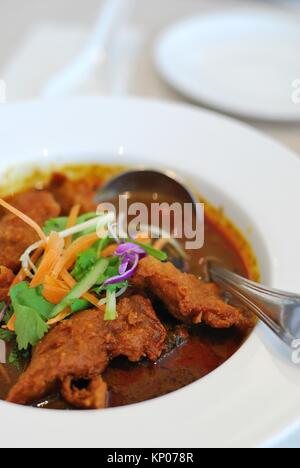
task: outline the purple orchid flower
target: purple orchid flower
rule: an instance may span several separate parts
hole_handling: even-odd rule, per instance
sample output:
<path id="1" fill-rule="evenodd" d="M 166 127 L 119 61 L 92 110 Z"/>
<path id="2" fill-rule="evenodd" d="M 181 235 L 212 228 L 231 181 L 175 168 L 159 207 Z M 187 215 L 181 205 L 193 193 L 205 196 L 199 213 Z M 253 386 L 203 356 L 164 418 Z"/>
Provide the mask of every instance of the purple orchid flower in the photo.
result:
<path id="1" fill-rule="evenodd" d="M 139 261 L 147 255 L 146 251 L 141 247 L 135 244 L 130 242 L 125 242 L 127 243 L 120 244 L 115 251 L 115 255 L 122 258 L 122 262 L 119 269 L 119 276 L 117 276 L 110 278 L 105 282 L 105 286 L 110 285 L 116 284 L 120 282 L 125 281 L 129 279 L 133 276 L 137 269 Z"/>

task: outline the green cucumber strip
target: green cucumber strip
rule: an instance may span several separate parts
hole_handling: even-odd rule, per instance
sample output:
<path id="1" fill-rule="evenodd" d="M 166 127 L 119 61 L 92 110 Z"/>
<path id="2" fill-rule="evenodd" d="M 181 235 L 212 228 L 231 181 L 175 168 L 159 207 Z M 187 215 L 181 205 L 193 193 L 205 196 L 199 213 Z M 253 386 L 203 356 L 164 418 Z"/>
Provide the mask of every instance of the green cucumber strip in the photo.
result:
<path id="1" fill-rule="evenodd" d="M 78 299 L 82 297 L 82 295 L 89 291 L 96 283 L 100 276 L 104 274 L 109 264 L 109 263 L 105 258 L 100 258 L 91 270 L 70 292 L 53 310 L 51 317 L 52 318 L 56 317 L 59 313 L 61 313 L 65 308 L 69 307 L 74 299 Z"/>
<path id="2" fill-rule="evenodd" d="M 134 240 L 128 239 L 128 241 L 133 243 L 139 246 L 145 250 L 149 255 L 163 262 L 167 260 L 168 259 L 168 255 L 164 252 L 160 250 L 156 249 L 150 245 L 144 244 Z"/>
<path id="3" fill-rule="evenodd" d="M 107 301 L 105 314 L 104 319 L 106 321 L 112 321 L 116 319 L 117 317 L 116 298 L 116 292 L 114 291 L 110 291 L 108 288 L 107 293 Z"/>

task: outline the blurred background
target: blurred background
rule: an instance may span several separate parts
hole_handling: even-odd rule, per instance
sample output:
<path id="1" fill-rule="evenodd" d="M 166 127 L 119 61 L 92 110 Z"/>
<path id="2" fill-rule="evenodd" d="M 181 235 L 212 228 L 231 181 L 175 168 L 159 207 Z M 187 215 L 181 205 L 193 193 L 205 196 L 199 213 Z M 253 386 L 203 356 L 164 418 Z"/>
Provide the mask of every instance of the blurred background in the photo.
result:
<path id="1" fill-rule="evenodd" d="M 7 101 L 35 98 L 43 95 L 48 82 L 53 76 L 80 54 L 94 29 L 104 0 L 0 0 L 0 80 L 5 80 Z M 173 23 L 186 17 L 221 11 L 231 11 L 236 8 L 248 8 L 253 5 L 258 8 L 273 7 L 282 11 L 290 11 L 300 16 L 300 0 L 256 0 L 137 0 L 132 2 L 133 8 L 112 24 L 112 29 L 108 44 L 108 62 L 100 85 L 98 79 L 88 80 L 71 94 L 100 94 L 131 95 L 187 102 L 190 100 L 173 90 L 163 81 L 155 67 L 153 59 L 153 49 L 157 39 L 163 30 Z M 300 153 L 300 122 L 267 122 L 244 118 L 243 119 Z M 61 91 L 60 95 L 68 94 Z"/>

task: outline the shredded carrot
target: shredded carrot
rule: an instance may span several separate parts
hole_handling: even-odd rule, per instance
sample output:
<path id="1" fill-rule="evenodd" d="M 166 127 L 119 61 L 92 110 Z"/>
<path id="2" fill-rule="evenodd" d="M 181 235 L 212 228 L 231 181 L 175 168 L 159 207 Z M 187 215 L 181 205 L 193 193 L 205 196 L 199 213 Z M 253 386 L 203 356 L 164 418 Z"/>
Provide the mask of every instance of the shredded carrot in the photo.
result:
<path id="1" fill-rule="evenodd" d="M 75 287 L 77 283 L 76 281 L 68 271 L 64 268 L 61 273 L 60 276 L 66 285 L 70 288 L 71 288 Z"/>
<path id="2" fill-rule="evenodd" d="M 99 305 L 99 299 L 96 298 L 93 294 L 89 293 L 85 293 L 82 297 L 96 307 L 101 310 L 105 310 L 104 309 L 102 305 Z"/>
<path id="3" fill-rule="evenodd" d="M 26 279 L 27 275 L 24 269 L 22 267 L 20 271 L 17 275 L 14 280 L 12 284 L 12 286 L 14 286 Z M 44 250 L 44 248 L 39 248 L 39 249 L 35 251 L 31 259 L 33 263 L 36 263 L 39 258 L 42 254 Z"/>
<path id="4" fill-rule="evenodd" d="M 60 238 L 59 234 L 54 231 L 50 235 L 49 240 L 47 243 L 46 250 L 40 265 L 32 281 L 30 286 L 33 288 L 43 284 L 46 276 L 52 271 L 55 266 L 59 261 L 63 252 L 64 246 L 64 240 Z"/>
<path id="5" fill-rule="evenodd" d="M 110 256 L 114 255 L 115 252 L 118 246 L 117 244 L 112 244 L 102 251 L 101 256 L 104 257 L 110 257 Z"/>
<path id="6" fill-rule="evenodd" d="M 65 251 L 61 258 L 57 263 L 53 270 L 52 275 L 56 279 L 64 268 L 67 270 L 74 264 L 79 254 L 82 253 L 92 246 L 99 239 L 97 233 L 92 233 L 81 237 L 71 244 L 69 248 Z"/>
<path id="7" fill-rule="evenodd" d="M 16 316 L 14 313 L 7 324 L 7 329 L 13 332 L 15 331 L 15 326 Z"/>
<path id="8" fill-rule="evenodd" d="M 44 288 L 42 293 L 44 298 L 53 304 L 57 305 L 58 304 L 63 300 L 70 290 L 71 288 L 62 280 L 57 279 L 52 277 L 51 275 L 47 275 L 43 284 L 44 284 Z"/>
<path id="9" fill-rule="evenodd" d="M 36 222 L 26 215 L 8 203 L 2 199 L 0 197 L 0 205 L 12 213 L 23 221 L 35 230 L 38 235 L 43 241 L 47 240 L 46 236 L 41 228 Z"/>
<path id="10" fill-rule="evenodd" d="M 59 322 L 62 321 L 70 315 L 70 308 L 67 308 L 55 317 L 47 322 L 47 324 L 51 326 L 54 325 Z"/>
<path id="11" fill-rule="evenodd" d="M 0 373 L 4 379 L 7 383 L 7 384 L 11 384 L 11 379 L 7 371 L 3 365 L 4 364 L 0 364 Z"/>
<path id="12" fill-rule="evenodd" d="M 66 296 L 68 294 L 69 290 L 69 289 L 62 288 L 48 285 L 44 285 L 44 287 L 42 293 L 43 296 L 46 300 L 55 305 L 59 304 Z"/>
<path id="13" fill-rule="evenodd" d="M 44 283 L 45 286 L 51 286 L 59 288 L 68 290 L 70 289 L 68 285 L 62 280 L 54 278 L 50 275 L 46 276 Z"/>
<path id="14" fill-rule="evenodd" d="M 62 321 L 70 315 L 70 308 L 67 308 L 63 311 L 57 316 L 47 322 L 48 325 L 53 325 L 61 321 Z M 104 306 L 99 306 L 99 301 L 92 295 L 88 293 L 83 296 L 83 297 L 94 305 L 101 310 L 104 311 Z M 92 303 L 95 302 L 94 304 Z"/>
<path id="15" fill-rule="evenodd" d="M 81 206 L 79 205 L 75 205 L 71 210 L 69 216 L 66 228 L 68 229 L 73 227 L 75 226 L 80 212 Z M 65 247 L 67 248 L 71 245 L 72 241 L 72 236 L 69 236 L 69 237 L 65 239 Z"/>

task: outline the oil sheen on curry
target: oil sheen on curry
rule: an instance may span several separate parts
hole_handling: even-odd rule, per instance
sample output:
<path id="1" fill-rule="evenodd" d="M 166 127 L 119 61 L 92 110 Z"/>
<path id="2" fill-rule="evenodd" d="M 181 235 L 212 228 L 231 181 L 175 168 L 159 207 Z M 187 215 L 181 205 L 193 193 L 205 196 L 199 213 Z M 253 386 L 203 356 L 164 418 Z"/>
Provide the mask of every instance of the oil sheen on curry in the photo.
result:
<path id="1" fill-rule="evenodd" d="M 113 231 L 110 213 L 99 214 L 95 200 L 96 193 L 103 183 L 123 169 L 109 166 L 68 166 L 46 174 L 37 172 L 26 180 L 16 183 L 17 190 L 5 187 L 1 200 L 0 223 L 0 343 L 2 352 L 0 368 L 0 398 L 12 403 L 58 409 L 101 409 L 141 402 L 173 392 L 204 377 L 228 360 L 241 346 L 255 325 L 255 320 L 251 314 L 237 305 L 207 278 L 206 266 L 207 260 L 214 258 L 227 268 L 252 279 L 258 279 L 257 265 L 251 249 L 241 234 L 225 217 L 223 212 L 206 203 L 205 226 L 205 245 L 198 251 L 183 251 L 184 243 L 169 239 L 150 239 L 142 229 L 139 237 L 120 239 Z M 129 201 L 142 201 L 150 205 L 153 194 L 130 193 Z M 166 200 L 166 194 L 156 194 L 156 201 Z"/>

